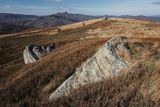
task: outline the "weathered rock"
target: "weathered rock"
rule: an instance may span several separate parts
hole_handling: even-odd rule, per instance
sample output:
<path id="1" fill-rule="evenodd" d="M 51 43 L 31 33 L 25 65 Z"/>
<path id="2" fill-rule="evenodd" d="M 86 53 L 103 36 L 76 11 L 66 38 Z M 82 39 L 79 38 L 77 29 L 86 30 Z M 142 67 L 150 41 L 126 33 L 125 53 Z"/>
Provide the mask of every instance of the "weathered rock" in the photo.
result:
<path id="1" fill-rule="evenodd" d="M 130 65 L 129 60 L 130 54 L 130 50 L 127 44 L 126 39 L 125 37 L 114 37 L 108 41 L 93 57 L 89 59 L 85 62 L 78 68 L 77 69 L 75 73 L 71 76 L 61 85 L 53 92 L 49 98 L 49 100 L 57 99 L 57 98 L 68 95 L 72 90 L 77 89 L 85 85 L 101 81 L 110 77 L 116 76 L 124 69 L 129 67 Z"/>
<path id="2" fill-rule="evenodd" d="M 26 47 L 23 53 L 24 60 L 25 64 L 33 63 L 34 62 L 38 60 L 42 57 L 44 56 L 52 50 L 55 49 L 54 45 L 41 46 L 35 45 L 29 45 L 31 46 L 26 46 Z"/>

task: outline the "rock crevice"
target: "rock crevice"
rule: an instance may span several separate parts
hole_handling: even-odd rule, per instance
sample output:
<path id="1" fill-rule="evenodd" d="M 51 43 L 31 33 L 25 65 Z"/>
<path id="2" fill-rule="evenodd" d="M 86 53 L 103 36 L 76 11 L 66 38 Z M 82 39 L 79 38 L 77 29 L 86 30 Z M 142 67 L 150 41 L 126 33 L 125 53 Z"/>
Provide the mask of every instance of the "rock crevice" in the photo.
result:
<path id="1" fill-rule="evenodd" d="M 44 56 L 52 50 L 56 48 L 55 47 L 54 45 L 48 45 L 44 46 L 43 44 L 43 46 L 33 45 L 29 45 L 28 47 L 27 45 L 23 53 L 24 60 L 25 64 L 34 63 L 35 62 Z"/>

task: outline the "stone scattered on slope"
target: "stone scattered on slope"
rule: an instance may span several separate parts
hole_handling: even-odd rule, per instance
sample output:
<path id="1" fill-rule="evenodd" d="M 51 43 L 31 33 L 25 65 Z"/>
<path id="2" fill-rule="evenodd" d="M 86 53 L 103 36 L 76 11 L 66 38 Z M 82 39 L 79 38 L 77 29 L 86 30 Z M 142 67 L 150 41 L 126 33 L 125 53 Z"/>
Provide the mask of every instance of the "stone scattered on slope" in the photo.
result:
<path id="1" fill-rule="evenodd" d="M 56 48 L 55 47 L 54 45 L 41 46 L 35 45 L 29 45 L 28 47 L 27 45 L 23 53 L 24 60 L 25 64 L 33 63 L 34 62 L 38 60 L 42 57 L 44 56 L 52 50 Z"/>
<path id="2" fill-rule="evenodd" d="M 69 95 L 72 90 L 77 89 L 85 85 L 97 82 L 102 81 L 107 78 L 117 76 L 122 70 L 130 67 L 130 57 L 131 53 L 129 48 L 127 44 L 127 38 L 123 37 L 114 37 L 111 39 L 101 48 L 99 50 L 93 57 L 89 59 L 85 62 L 78 68 L 77 69 L 75 73 L 71 76 L 61 85 L 53 92 L 49 98 L 49 100 L 60 98 L 60 97 Z"/>

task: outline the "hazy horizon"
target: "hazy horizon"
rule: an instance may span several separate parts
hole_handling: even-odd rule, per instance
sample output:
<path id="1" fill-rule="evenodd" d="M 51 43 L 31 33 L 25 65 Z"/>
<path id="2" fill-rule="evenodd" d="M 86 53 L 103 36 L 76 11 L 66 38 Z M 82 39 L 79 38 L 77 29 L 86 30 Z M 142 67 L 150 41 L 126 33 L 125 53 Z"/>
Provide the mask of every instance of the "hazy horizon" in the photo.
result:
<path id="1" fill-rule="evenodd" d="M 159 13 L 160 9 L 160 1 L 158 0 L 133 0 L 135 1 L 129 0 L 86 0 L 88 1 L 82 0 L 1 0 L 0 3 L 0 13 L 12 13 L 17 14 L 36 15 L 40 15 L 40 16 L 53 14 L 58 12 L 62 12 L 66 11 L 70 13 L 74 13 L 90 15 L 130 15 L 134 16 L 141 15 L 147 16 L 160 15 Z"/>
<path id="2" fill-rule="evenodd" d="M 73 14 L 80 14 L 84 15 L 97 16 L 106 16 L 104 15 L 113 16 L 126 16 L 124 15 L 128 16 L 126 15 L 131 16 L 160 16 L 160 14 L 150 15 L 136 14 L 138 15 L 131 15 L 127 14 L 119 15 L 105 14 L 99 15 L 95 15 L 82 13 L 78 13 L 65 11 L 59 11 L 61 12 L 57 12 L 49 14 L 42 15 L 34 14 L 30 14 L 18 13 L 4 12 L 0 12 L 1 14 L 5 13 L 3 14 L 14 14 L 27 15 L 41 16 L 53 15 L 54 14 L 61 13 L 65 12 Z"/>

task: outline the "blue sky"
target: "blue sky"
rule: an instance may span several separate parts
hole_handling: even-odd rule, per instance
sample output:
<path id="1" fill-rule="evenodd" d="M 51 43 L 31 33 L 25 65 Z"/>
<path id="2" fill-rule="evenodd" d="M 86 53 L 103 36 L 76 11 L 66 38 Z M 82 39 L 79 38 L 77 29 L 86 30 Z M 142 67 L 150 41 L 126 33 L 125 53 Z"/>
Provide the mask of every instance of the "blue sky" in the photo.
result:
<path id="1" fill-rule="evenodd" d="M 94 15 L 138 15 L 160 15 L 160 0 L 0 0 L 0 13 L 17 13 L 28 14 L 41 15 L 45 15 L 52 14 L 58 12 L 62 12 L 66 11 L 68 12 L 85 14 Z"/>

